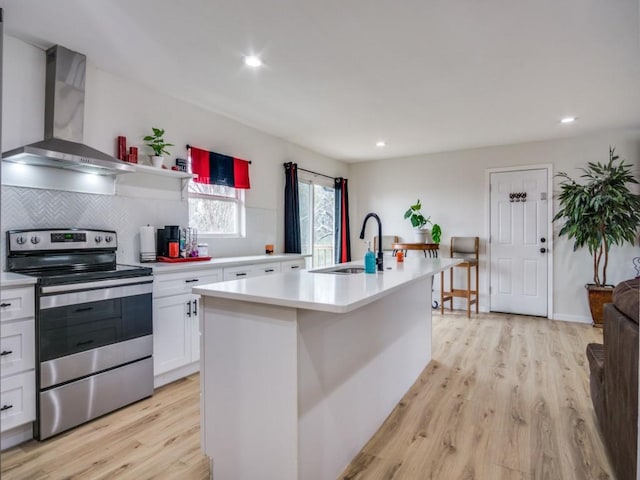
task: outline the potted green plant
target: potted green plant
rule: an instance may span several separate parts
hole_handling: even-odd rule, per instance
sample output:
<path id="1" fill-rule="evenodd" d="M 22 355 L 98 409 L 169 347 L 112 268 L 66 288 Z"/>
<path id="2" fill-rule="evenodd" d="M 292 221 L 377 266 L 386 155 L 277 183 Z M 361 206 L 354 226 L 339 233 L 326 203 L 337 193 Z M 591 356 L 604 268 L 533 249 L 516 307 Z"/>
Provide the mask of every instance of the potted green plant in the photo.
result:
<path id="1" fill-rule="evenodd" d="M 439 244 L 441 239 L 441 227 L 437 224 L 431 222 L 430 217 L 426 217 L 422 214 L 421 209 L 422 206 L 419 198 L 414 205 L 411 205 L 404 215 L 404 219 L 409 219 L 414 229 L 414 234 L 416 238 L 416 243 L 426 243 L 426 237 L 427 233 L 424 229 L 427 225 L 431 225 L 431 237 L 434 243 Z"/>
<path id="2" fill-rule="evenodd" d="M 613 286 L 607 284 L 607 271 L 610 249 L 612 245 L 634 244 L 640 225 L 640 196 L 631 192 L 627 184 L 638 184 L 631 171 L 631 166 L 627 164 L 615 154 L 615 148 L 609 147 L 609 160 L 606 164 L 589 162 L 586 168 L 582 168 L 581 183 L 575 182 L 566 172 L 560 172 L 556 176 L 562 179 L 560 183 L 561 190 L 558 197 L 561 207 L 554 217 L 554 221 L 564 221 L 558 236 L 566 236 L 574 241 L 574 251 L 585 246 L 593 257 L 593 284 L 587 284 L 590 308 L 594 325 L 602 325 L 603 304 L 610 302 Z"/>
<path id="3" fill-rule="evenodd" d="M 171 155 L 165 148 L 173 145 L 164 141 L 165 130 L 163 129 L 152 127 L 153 135 L 146 135 L 143 139 L 152 150 L 154 154 L 151 157 L 152 165 L 159 168 L 163 165 L 164 158 L 162 154 Z"/>

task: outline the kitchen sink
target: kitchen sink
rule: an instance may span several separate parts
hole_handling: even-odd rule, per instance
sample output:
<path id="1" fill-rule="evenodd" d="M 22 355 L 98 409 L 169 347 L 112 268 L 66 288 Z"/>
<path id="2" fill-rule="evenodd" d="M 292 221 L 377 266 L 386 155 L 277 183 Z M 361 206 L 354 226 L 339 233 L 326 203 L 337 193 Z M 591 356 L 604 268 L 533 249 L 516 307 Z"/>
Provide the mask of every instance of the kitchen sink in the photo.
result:
<path id="1" fill-rule="evenodd" d="M 341 275 L 359 274 L 364 272 L 364 267 L 355 266 L 353 267 L 332 267 L 324 269 L 316 270 L 312 270 L 311 273 L 323 273 Z"/>

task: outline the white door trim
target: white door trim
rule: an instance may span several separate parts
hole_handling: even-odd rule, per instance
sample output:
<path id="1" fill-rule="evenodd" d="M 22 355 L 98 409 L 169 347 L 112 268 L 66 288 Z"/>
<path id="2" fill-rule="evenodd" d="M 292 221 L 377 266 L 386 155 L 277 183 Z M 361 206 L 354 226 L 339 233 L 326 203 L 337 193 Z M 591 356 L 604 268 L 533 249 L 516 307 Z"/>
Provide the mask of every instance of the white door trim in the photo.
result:
<path id="1" fill-rule="evenodd" d="M 491 230 L 491 203 L 490 176 L 492 173 L 546 169 L 547 173 L 547 193 L 548 197 L 547 206 L 547 220 L 548 224 L 547 235 L 547 247 L 548 252 L 547 259 L 547 318 L 553 319 L 553 246 L 553 227 L 552 223 L 553 215 L 553 164 L 534 164 L 528 165 L 505 167 L 487 168 L 485 174 L 485 209 L 486 213 L 485 218 L 486 257 L 487 256 L 486 264 L 489 269 L 486 276 L 487 280 L 491 278 L 491 244 L 490 240 Z M 491 311 L 491 295 L 488 287 L 488 311 Z"/>

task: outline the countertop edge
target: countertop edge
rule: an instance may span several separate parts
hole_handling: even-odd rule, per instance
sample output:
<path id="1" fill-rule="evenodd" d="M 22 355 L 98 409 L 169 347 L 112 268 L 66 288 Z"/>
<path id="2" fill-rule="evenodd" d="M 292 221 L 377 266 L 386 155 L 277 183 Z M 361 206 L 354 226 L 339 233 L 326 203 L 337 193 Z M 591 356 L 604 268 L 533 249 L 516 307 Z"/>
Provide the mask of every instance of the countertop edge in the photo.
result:
<path id="1" fill-rule="evenodd" d="M 242 292 L 235 292 L 215 290 L 216 284 L 210 284 L 211 288 L 207 288 L 207 285 L 198 286 L 193 288 L 191 292 L 207 297 L 220 298 L 243 301 L 247 302 L 301 309 L 337 313 L 347 313 L 362 307 L 397 291 L 407 285 L 412 284 L 447 270 L 453 266 L 462 262 L 462 259 L 447 259 L 440 260 L 451 260 L 444 266 L 435 267 L 431 270 L 410 278 L 403 282 L 350 303 L 336 304 L 290 299 L 269 297 Z M 315 273 L 308 271 L 303 271 L 299 272 L 287 272 L 286 275 L 307 275 Z M 232 280 L 235 282 L 244 282 L 244 280 Z"/>
<path id="2" fill-rule="evenodd" d="M 17 287 L 22 286 L 35 285 L 37 281 L 35 277 L 24 275 L 19 274 L 11 272 L 0 272 L 0 287 L 4 288 L 7 287 Z"/>
<path id="3" fill-rule="evenodd" d="M 272 255 L 260 255 L 216 258 L 206 261 L 182 262 L 177 263 L 155 262 L 132 262 L 133 265 L 148 267 L 152 268 L 154 274 L 172 273 L 177 272 L 221 268 L 225 268 L 262 263 L 271 263 L 289 260 L 295 260 L 305 258 L 300 254 L 276 254 Z"/>

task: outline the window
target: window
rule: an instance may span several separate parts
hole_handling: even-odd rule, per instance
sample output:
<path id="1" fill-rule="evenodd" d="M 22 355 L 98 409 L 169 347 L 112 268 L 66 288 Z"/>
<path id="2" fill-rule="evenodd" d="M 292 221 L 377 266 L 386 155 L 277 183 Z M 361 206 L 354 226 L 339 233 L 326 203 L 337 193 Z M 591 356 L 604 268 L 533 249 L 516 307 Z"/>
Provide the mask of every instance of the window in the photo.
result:
<path id="1" fill-rule="evenodd" d="M 198 229 L 199 234 L 221 236 L 241 236 L 244 229 L 244 190 L 225 186 L 203 184 L 190 181 L 188 189 L 189 193 L 189 217 L 190 225 Z"/>
<path id="2" fill-rule="evenodd" d="M 302 255 L 312 255 L 313 267 L 321 267 L 334 264 L 334 203 L 335 205 L 333 182 L 329 179 L 321 179 L 299 175 L 298 185 L 300 206 L 300 220 L 302 251 Z"/>

